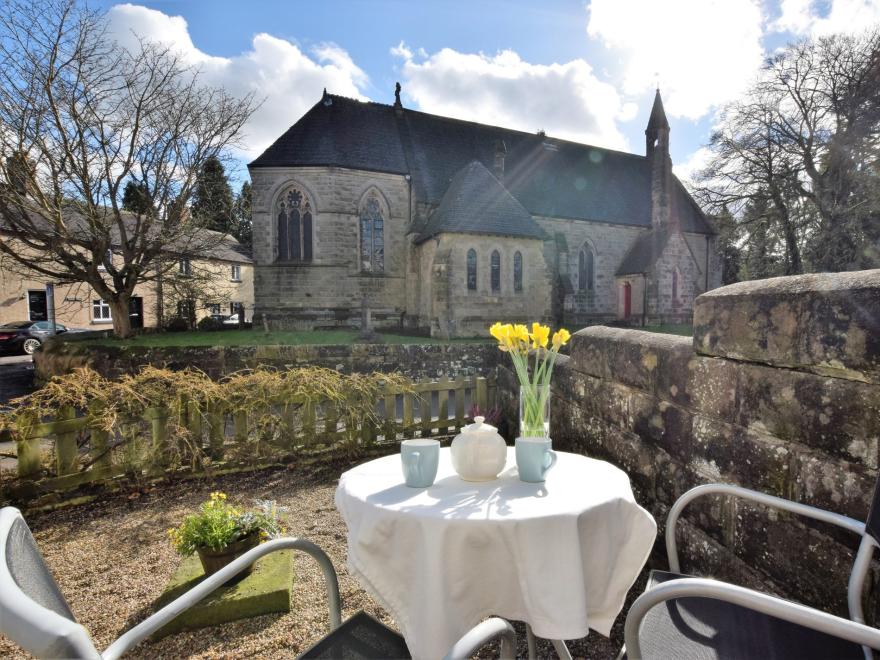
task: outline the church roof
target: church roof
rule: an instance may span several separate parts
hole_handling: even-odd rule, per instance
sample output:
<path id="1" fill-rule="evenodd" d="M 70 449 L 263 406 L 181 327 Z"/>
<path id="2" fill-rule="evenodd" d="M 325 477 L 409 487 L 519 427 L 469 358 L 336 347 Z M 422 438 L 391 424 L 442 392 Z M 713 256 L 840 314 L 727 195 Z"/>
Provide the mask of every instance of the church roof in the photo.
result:
<path id="1" fill-rule="evenodd" d="M 504 186 L 532 216 L 545 216 L 646 227 L 651 227 L 651 162 L 646 157 L 509 129 L 450 118 L 327 94 L 249 166 L 253 167 L 332 166 L 411 175 L 416 201 L 439 205 L 456 173 L 475 159 L 488 168 L 493 168 L 496 141 L 503 140 L 506 146 Z M 698 207 L 676 179 L 674 207 L 680 209 L 682 230 L 700 233 L 715 233 Z"/>
<path id="2" fill-rule="evenodd" d="M 422 241 L 442 232 L 492 234 L 540 239 L 544 238 L 544 233 L 529 213 L 488 169 L 479 160 L 473 160 L 460 170 L 453 178 L 439 205 L 419 233 L 418 241 Z"/>
<path id="3" fill-rule="evenodd" d="M 671 230 L 667 228 L 655 228 L 650 231 L 640 234 L 633 243 L 616 272 L 616 276 L 643 274 L 649 271 L 654 262 L 660 257 L 668 242 Z"/>

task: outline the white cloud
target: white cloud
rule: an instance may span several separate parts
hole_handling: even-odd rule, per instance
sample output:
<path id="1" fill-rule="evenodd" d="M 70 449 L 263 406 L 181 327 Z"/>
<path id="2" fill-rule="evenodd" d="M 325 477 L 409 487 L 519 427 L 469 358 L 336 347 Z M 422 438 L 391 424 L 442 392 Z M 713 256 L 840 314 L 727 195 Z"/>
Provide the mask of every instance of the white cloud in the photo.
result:
<path id="1" fill-rule="evenodd" d="M 859 31 L 880 22 L 880 0 L 833 0 L 821 3 L 816 0 L 781 0 L 781 15 L 772 25 L 773 29 L 782 32 L 789 32 L 801 36 L 819 36 L 835 33 Z M 820 9 L 824 6 L 827 12 L 820 16 Z"/>
<path id="2" fill-rule="evenodd" d="M 244 129 L 245 156 L 249 158 L 257 156 L 295 122 L 300 116 L 320 99 L 323 88 L 342 95 L 363 99 L 362 91 L 368 83 L 367 75 L 355 64 L 345 50 L 334 44 L 320 44 L 307 53 L 292 42 L 263 33 L 253 36 L 251 50 L 232 57 L 212 56 L 196 48 L 190 37 L 186 21 L 181 16 L 170 16 L 158 11 L 131 4 L 113 6 L 109 11 L 111 35 L 123 46 L 134 47 L 138 38 L 167 44 L 177 51 L 185 62 L 199 67 L 205 83 L 223 87 L 233 94 L 242 95 L 253 93 L 263 103 Z"/>
<path id="3" fill-rule="evenodd" d="M 589 7 L 588 36 L 599 39 L 619 57 L 624 93 L 636 95 L 646 92 L 659 80 L 667 113 L 671 116 L 696 119 L 737 96 L 752 80 L 762 61 L 763 51 L 761 42 L 763 17 L 758 0 L 678 0 L 667 2 L 652 0 L 592 0 Z"/>
<path id="4" fill-rule="evenodd" d="M 673 165 L 673 170 L 676 176 L 682 181 L 688 183 L 694 183 L 695 176 L 705 169 L 714 153 L 707 147 L 700 147 L 686 158 L 683 162 Z"/>
<path id="5" fill-rule="evenodd" d="M 403 91 L 406 99 L 414 101 L 420 110 L 442 115 L 533 132 L 543 129 L 551 136 L 620 149 L 627 149 L 626 139 L 618 129 L 616 122 L 632 118 L 637 110 L 633 103 L 624 103 L 614 86 L 598 79 L 589 63 L 581 59 L 547 65 L 527 63 L 513 50 L 505 50 L 493 55 L 459 52 L 447 47 L 429 56 L 422 51 L 418 60 L 404 43 L 400 43 L 391 53 L 402 59 Z"/>

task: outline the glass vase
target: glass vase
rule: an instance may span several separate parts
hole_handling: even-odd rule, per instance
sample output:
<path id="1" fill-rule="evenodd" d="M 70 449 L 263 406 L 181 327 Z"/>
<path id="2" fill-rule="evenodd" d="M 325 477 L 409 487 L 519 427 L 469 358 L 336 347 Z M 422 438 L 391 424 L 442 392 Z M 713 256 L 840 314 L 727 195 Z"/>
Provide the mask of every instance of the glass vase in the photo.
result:
<path id="1" fill-rule="evenodd" d="M 519 408 L 519 436 L 525 438 L 550 438 L 550 407 L 551 393 L 549 384 L 536 386 L 520 387 Z"/>

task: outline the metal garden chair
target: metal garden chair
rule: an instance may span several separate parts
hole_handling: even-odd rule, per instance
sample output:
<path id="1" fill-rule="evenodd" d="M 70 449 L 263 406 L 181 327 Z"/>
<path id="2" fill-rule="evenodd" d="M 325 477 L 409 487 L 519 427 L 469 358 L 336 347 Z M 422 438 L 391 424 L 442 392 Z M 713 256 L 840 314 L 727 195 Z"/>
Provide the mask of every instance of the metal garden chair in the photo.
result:
<path id="1" fill-rule="evenodd" d="M 677 500 L 668 515 L 665 537 L 670 572 L 651 571 L 646 591 L 634 602 L 627 616 L 625 626 L 625 653 L 629 659 L 684 658 L 691 660 L 729 658 L 769 659 L 804 658 L 873 658 L 872 649 L 880 649 L 880 630 L 864 624 L 862 601 L 863 589 L 875 547 L 880 546 L 880 483 L 878 479 L 866 524 L 842 515 L 732 485 L 720 484 L 701 485 L 688 491 Z M 725 494 L 838 526 L 862 537 L 848 582 L 848 619 L 735 585 L 715 580 L 691 577 L 681 574 L 675 539 L 675 527 L 682 511 L 693 499 L 710 494 Z"/>
<path id="2" fill-rule="evenodd" d="M 116 659 L 211 593 L 259 558 L 276 551 L 291 549 L 307 553 L 319 563 L 325 578 L 330 614 L 330 633 L 300 656 L 310 658 L 393 658 L 410 657 L 403 637 L 363 612 L 359 612 L 345 622 L 341 622 L 341 607 L 336 573 L 328 556 L 316 545 L 307 540 L 295 538 L 280 538 L 261 544 L 176 599 L 142 622 L 126 632 L 99 654 L 85 628 L 77 622 L 44 561 L 29 529 L 19 511 L 12 507 L 0 508 L 0 632 L 39 658 Z M 468 658 L 485 643 L 501 637 L 501 656 L 512 659 L 517 645 L 513 628 L 505 620 L 494 618 L 480 623 L 454 645 L 447 656 L 448 660 Z"/>

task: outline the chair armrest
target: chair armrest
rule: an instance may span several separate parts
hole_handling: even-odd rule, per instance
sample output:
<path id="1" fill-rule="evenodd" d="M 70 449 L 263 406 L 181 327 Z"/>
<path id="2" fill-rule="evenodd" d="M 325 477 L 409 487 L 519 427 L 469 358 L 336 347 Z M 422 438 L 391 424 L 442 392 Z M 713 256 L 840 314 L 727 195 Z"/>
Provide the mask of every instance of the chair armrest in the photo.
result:
<path id="1" fill-rule="evenodd" d="M 456 643 L 443 660 L 466 660 L 484 645 L 497 638 L 501 637 L 501 652 L 500 657 L 504 660 L 514 660 L 516 651 L 516 637 L 515 632 L 511 624 L 505 620 L 497 617 L 493 617 L 482 622 L 470 630 Z"/>
<path id="2" fill-rule="evenodd" d="M 291 549 L 305 552 L 317 560 L 324 574 L 329 604 L 331 632 L 341 624 L 341 607 L 337 575 L 331 561 L 321 548 L 308 540 L 290 537 L 285 537 L 269 541 L 252 549 L 171 602 L 117 639 L 101 655 L 106 660 L 115 660 L 180 614 L 196 604 L 260 558 L 273 552 Z"/>
<path id="3" fill-rule="evenodd" d="M 849 517 L 807 505 L 730 484 L 713 483 L 695 487 L 687 491 L 676 500 L 668 515 L 665 533 L 665 540 L 670 570 L 679 574 L 680 568 L 675 537 L 675 529 L 678 518 L 685 506 L 698 497 L 713 494 L 725 494 L 752 501 L 771 507 L 838 526 L 860 535 L 864 534 L 865 524 Z"/>
<path id="4" fill-rule="evenodd" d="M 643 618 L 652 607 L 667 600 L 685 597 L 700 597 L 721 600 L 846 640 L 858 644 L 880 650 L 880 631 L 872 627 L 782 599 L 738 586 L 714 580 L 699 578 L 683 578 L 668 581 L 646 591 L 634 602 L 627 615 L 624 632 L 628 659 L 638 660 L 642 658 L 639 639 L 639 631 Z"/>

